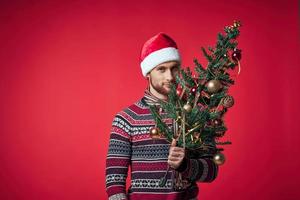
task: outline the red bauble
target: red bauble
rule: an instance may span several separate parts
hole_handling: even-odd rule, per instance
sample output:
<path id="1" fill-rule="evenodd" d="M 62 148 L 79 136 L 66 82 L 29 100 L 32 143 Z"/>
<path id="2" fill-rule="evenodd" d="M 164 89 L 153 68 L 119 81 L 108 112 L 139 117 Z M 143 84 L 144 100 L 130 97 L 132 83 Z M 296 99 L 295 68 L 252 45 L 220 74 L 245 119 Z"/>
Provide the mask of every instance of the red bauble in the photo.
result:
<path id="1" fill-rule="evenodd" d="M 233 60 L 238 61 L 241 59 L 241 50 L 239 49 L 234 49 L 232 53 L 232 58 Z"/>
<path id="2" fill-rule="evenodd" d="M 222 124 L 222 120 L 220 119 L 215 119 L 212 121 L 212 125 L 215 126 L 220 126 Z"/>
<path id="3" fill-rule="evenodd" d="M 192 87 L 190 91 L 193 95 L 195 95 L 197 91 L 197 87 L 195 86 L 196 87 Z"/>
<path id="4" fill-rule="evenodd" d="M 182 87 L 177 87 L 176 92 L 177 96 L 181 96 L 183 90 Z"/>

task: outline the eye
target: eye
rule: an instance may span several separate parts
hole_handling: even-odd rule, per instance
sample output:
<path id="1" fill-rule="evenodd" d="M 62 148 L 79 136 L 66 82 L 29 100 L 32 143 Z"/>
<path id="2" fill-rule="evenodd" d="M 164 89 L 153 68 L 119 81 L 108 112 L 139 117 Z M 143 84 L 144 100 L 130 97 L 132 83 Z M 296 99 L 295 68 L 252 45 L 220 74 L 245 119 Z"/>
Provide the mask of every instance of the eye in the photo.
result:
<path id="1" fill-rule="evenodd" d="M 177 72 L 179 70 L 178 67 L 173 67 L 172 70 L 172 72 Z"/>
<path id="2" fill-rule="evenodd" d="M 158 71 L 163 72 L 165 71 L 165 68 L 161 67 L 162 68 L 158 68 Z"/>

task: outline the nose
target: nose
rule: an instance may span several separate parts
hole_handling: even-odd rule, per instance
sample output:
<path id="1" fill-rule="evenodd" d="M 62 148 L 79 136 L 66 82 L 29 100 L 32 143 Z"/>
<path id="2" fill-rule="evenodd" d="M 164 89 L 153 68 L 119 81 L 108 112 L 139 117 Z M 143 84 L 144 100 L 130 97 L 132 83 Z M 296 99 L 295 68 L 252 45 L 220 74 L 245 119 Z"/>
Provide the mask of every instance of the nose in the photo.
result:
<path id="1" fill-rule="evenodd" d="M 173 81 L 175 77 L 174 76 L 174 75 L 170 69 L 169 68 L 166 72 L 166 79 L 171 82 Z"/>

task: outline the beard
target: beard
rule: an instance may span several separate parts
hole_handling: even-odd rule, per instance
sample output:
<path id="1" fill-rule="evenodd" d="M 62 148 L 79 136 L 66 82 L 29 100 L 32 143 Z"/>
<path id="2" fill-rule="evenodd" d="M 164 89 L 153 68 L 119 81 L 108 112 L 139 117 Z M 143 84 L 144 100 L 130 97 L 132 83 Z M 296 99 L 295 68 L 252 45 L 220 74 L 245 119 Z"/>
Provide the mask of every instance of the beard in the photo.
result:
<path id="1" fill-rule="evenodd" d="M 165 95 L 163 96 L 168 96 L 169 92 L 170 94 L 171 88 L 171 84 L 175 84 L 173 83 L 166 83 L 161 85 L 157 84 L 154 84 L 150 78 L 150 83 L 153 89 L 160 94 Z M 167 90 L 165 87 L 167 87 L 163 85 L 168 84 L 170 85 L 170 88 L 169 86 Z"/>

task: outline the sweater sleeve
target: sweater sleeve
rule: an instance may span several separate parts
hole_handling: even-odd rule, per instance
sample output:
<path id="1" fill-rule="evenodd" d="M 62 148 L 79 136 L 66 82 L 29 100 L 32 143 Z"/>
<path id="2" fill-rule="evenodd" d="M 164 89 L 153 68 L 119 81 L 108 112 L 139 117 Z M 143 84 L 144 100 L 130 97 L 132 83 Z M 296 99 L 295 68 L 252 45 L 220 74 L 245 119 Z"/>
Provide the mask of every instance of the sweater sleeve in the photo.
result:
<path id="1" fill-rule="evenodd" d="M 218 173 L 218 165 L 215 164 L 212 159 L 207 158 L 193 159 L 185 158 L 182 164 L 179 168 L 178 170 L 182 173 L 183 178 L 188 179 L 191 181 L 204 182 L 212 182 L 217 177 Z"/>
<path id="2" fill-rule="evenodd" d="M 119 112 L 115 117 L 113 121 L 111 129 L 110 136 L 108 151 L 106 161 L 106 191 L 108 195 L 109 200 L 120 200 L 126 199 L 126 180 L 131 157 L 131 144 L 130 129 L 130 125 Z"/>

